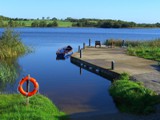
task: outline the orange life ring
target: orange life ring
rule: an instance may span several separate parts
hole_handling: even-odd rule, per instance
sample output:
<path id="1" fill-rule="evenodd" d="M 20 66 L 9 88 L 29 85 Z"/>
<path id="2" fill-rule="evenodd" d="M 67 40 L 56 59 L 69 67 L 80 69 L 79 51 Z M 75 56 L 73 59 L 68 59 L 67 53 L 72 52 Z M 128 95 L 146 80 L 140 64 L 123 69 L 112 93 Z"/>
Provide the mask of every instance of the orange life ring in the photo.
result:
<path id="1" fill-rule="evenodd" d="M 34 86 L 34 87 L 33 91 L 29 92 L 26 92 L 23 88 L 24 81 L 25 83 L 28 79 L 28 76 L 26 76 L 26 77 L 22 79 L 19 83 L 18 89 L 21 94 L 25 96 L 32 96 L 37 93 L 37 92 L 39 88 L 39 86 L 37 82 L 34 78 L 30 77 L 30 82 L 32 82 Z"/>

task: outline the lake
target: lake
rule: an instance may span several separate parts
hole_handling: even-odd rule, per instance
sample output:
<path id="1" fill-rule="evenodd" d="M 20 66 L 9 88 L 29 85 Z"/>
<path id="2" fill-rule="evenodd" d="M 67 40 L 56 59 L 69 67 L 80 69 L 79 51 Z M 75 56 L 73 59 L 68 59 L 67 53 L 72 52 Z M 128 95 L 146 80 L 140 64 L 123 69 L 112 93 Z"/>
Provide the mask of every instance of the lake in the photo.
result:
<path id="1" fill-rule="evenodd" d="M 56 51 L 60 48 L 70 44 L 73 48 L 73 52 L 77 52 L 79 44 L 82 48 L 83 43 L 86 43 L 87 46 L 90 38 L 93 46 L 95 40 L 99 40 L 103 42 L 107 39 L 114 38 L 112 39 L 135 40 L 150 40 L 160 38 L 160 29 L 111 29 L 89 28 L 16 28 L 15 30 L 20 33 L 23 43 L 29 46 L 33 49 L 33 52 L 21 57 L 15 61 L 16 65 L 16 69 L 18 72 L 18 76 L 15 80 L 8 84 L 1 83 L 3 87 L 3 90 L 1 86 L 0 92 L 16 93 L 17 91 L 18 82 L 25 76 L 29 74 L 37 80 L 40 86 L 39 93 L 45 95 L 53 101 L 56 105 L 61 110 L 69 114 L 76 115 L 83 113 L 88 114 L 116 113 L 119 112 L 113 100 L 108 91 L 111 84 L 111 81 L 104 78 L 96 74 L 90 72 L 86 70 L 82 69 L 82 73 L 80 75 L 80 68 L 75 65 L 71 63 L 69 58 L 64 60 L 56 60 Z M 0 28 L 0 35 L 4 29 Z"/>

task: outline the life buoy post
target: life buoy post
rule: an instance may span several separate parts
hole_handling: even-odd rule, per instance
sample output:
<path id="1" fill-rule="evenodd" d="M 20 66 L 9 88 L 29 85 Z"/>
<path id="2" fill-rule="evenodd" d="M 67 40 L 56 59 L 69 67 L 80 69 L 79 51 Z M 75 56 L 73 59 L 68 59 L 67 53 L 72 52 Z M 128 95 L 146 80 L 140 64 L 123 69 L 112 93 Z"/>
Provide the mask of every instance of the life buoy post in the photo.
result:
<path id="1" fill-rule="evenodd" d="M 29 97 L 33 96 L 34 95 L 38 92 L 39 88 L 39 84 L 37 82 L 34 78 L 30 77 L 30 75 L 27 76 L 23 78 L 22 79 L 19 83 L 18 87 L 18 91 L 23 95 L 26 96 L 26 103 L 28 106 L 29 102 Z M 30 82 L 32 82 L 34 86 L 34 88 L 30 93 Z M 26 90 L 23 89 L 23 85 L 26 81 L 27 82 L 26 86 Z"/>

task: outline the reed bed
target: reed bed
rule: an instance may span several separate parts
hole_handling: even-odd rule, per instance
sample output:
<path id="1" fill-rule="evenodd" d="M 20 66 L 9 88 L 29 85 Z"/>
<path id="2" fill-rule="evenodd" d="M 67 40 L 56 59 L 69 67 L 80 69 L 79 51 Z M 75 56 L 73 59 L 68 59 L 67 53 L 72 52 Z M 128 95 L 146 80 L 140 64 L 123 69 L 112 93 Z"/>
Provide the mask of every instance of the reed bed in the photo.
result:
<path id="1" fill-rule="evenodd" d="M 2 36 L 0 36 L 0 59 L 3 59 L 16 57 L 20 56 L 24 54 L 28 51 L 29 51 L 29 48 L 24 45 L 21 41 L 19 34 L 11 29 L 7 28 L 2 34 Z"/>
<path id="2" fill-rule="evenodd" d="M 0 36 L 0 80 L 1 88 L 5 86 L 6 86 L 7 83 L 11 84 L 12 83 L 15 81 L 18 75 L 19 70 L 18 67 L 18 62 L 17 64 L 16 60 L 19 56 L 23 55 L 28 52 L 30 51 L 30 49 L 22 43 L 20 37 L 18 33 L 9 28 L 7 28 L 2 34 L 2 36 Z"/>

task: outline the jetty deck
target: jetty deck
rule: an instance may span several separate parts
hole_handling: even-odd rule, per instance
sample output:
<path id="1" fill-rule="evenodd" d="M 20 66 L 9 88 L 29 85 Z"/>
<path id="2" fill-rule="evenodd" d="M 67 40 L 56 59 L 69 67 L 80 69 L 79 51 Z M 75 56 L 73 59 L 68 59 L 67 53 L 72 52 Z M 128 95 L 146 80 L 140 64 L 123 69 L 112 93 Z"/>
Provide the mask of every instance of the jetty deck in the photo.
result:
<path id="1" fill-rule="evenodd" d="M 153 90 L 159 94 L 160 94 L 160 67 L 158 67 L 157 62 L 152 60 L 149 60 L 134 56 L 127 55 L 126 52 L 127 52 L 126 49 L 122 48 L 114 48 L 102 47 L 98 48 L 90 47 L 85 47 L 87 48 L 83 49 L 82 56 L 80 59 L 80 53 L 74 53 L 71 57 L 71 62 L 78 64 L 80 65 L 78 66 L 83 66 L 84 63 L 89 69 L 89 71 L 91 66 L 91 69 L 97 69 L 104 74 L 105 74 L 113 78 L 113 79 L 117 77 L 119 75 L 124 72 L 128 73 L 132 78 L 133 80 L 143 82 L 145 87 L 146 87 Z M 113 63 L 114 60 L 114 69 L 110 69 L 112 68 L 111 63 Z"/>

